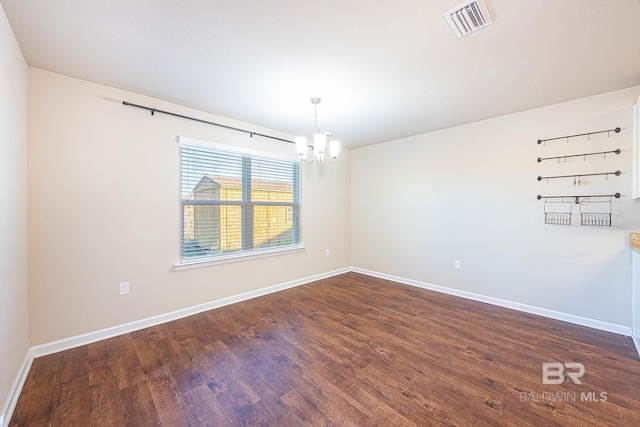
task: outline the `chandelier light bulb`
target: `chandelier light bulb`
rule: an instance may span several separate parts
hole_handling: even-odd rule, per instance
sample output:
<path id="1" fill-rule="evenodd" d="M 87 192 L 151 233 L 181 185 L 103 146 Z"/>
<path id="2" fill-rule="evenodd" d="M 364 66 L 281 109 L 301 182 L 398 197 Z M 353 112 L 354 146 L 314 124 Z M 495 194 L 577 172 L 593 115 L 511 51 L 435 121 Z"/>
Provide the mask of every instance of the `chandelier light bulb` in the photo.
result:
<path id="1" fill-rule="evenodd" d="M 326 150 L 327 139 L 325 134 L 319 134 L 317 133 L 313 135 L 314 141 L 314 150 L 318 154 L 323 154 L 327 151 Z"/>
<path id="2" fill-rule="evenodd" d="M 329 151 L 330 157 L 335 160 L 338 156 L 340 149 L 340 141 L 336 140 L 331 140 L 329 143 Z"/>
<path id="3" fill-rule="evenodd" d="M 295 138 L 295 143 L 298 155 L 299 156 L 301 160 L 306 160 L 308 151 L 307 148 L 307 138 L 303 136 L 299 136 Z"/>

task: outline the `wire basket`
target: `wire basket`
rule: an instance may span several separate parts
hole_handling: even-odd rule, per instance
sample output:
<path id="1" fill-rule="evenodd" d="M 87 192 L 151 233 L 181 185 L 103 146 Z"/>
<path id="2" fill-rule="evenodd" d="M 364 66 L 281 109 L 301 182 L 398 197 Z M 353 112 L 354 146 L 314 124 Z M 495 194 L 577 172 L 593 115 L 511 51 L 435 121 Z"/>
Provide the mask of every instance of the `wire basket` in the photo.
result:
<path id="1" fill-rule="evenodd" d="M 586 226 L 611 226 L 611 213 L 581 213 L 581 225 Z"/>
<path id="2" fill-rule="evenodd" d="M 608 200 L 586 198 L 588 199 L 584 202 L 580 202 L 580 208 L 581 226 L 612 226 L 612 204 L 610 196 Z"/>
<path id="3" fill-rule="evenodd" d="M 564 225 L 571 225 L 571 212 L 545 212 L 545 224 Z"/>
<path id="4" fill-rule="evenodd" d="M 563 200 L 559 202 L 545 200 L 544 209 L 544 224 L 561 225 L 571 225 L 572 208 L 572 204 Z"/>
<path id="5" fill-rule="evenodd" d="M 579 205 L 580 224 L 583 226 L 612 226 L 612 204 L 613 198 L 621 198 L 620 193 L 605 195 L 586 195 L 564 196 L 547 196 L 537 195 L 538 200 L 544 199 L 544 223 L 556 225 L 571 225 L 573 205 Z"/>

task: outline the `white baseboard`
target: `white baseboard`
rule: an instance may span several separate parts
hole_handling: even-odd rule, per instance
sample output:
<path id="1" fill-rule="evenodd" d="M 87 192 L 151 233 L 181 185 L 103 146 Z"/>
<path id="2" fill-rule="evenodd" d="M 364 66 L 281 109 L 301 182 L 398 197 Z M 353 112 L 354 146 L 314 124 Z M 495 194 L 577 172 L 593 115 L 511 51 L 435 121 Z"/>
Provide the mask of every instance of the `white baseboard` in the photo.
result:
<path id="1" fill-rule="evenodd" d="M 10 421 L 12 415 L 32 364 L 34 358 L 44 356 L 120 335 L 182 318 L 205 311 L 254 298 L 331 277 L 351 271 L 349 267 L 319 274 L 296 280 L 228 297 L 164 314 L 88 333 L 67 338 L 31 347 L 26 355 L 25 360 L 10 390 L 5 406 L 0 414 L 0 427 L 6 427 Z"/>
<path id="2" fill-rule="evenodd" d="M 23 387 L 31 367 L 34 358 L 30 349 L 27 353 L 19 371 L 14 380 L 10 389 L 4 406 L 0 415 L 0 427 L 6 427 L 10 421 L 14 410 Z"/>
<path id="3" fill-rule="evenodd" d="M 615 333 L 620 335 L 631 336 L 632 331 L 630 327 L 605 322 L 559 312 L 547 309 L 478 294 L 423 282 L 355 267 L 351 267 L 351 271 L 375 277 L 389 280 L 438 292 L 486 303 L 546 317 L 588 327 Z"/>
<path id="4" fill-rule="evenodd" d="M 34 358 L 51 354 L 171 321 L 209 310 L 291 288 L 352 271 L 363 274 L 393 281 L 434 291 L 538 315 L 623 335 L 631 336 L 631 328 L 623 326 L 567 314 L 519 303 L 481 295 L 405 278 L 354 267 L 348 267 L 232 296 L 191 307 L 136 321 L 31 347 L 13 384 L 0 417 L 0 427 L 5 427 L 9 423 Z M 640 355 L 640 340 L 633 336 L 634 342 Z"/>
<path id="5" fill-rule="evenodd" d="M 632 337 L 632 338 L 634 342 L 637 352 L 640 358 L 640 338 L 635 336 Z"/>
<path id="6" fill-rule="evenodd" d="M 31 351 L 34 357 L 40 357 L 120 335 L 182 318 L 202 312 L 276 292 L 351 271 L 349 267 L 312 276 L 232 296 L 194 306 L 116 326 L 43 344 L 32 347 Z"/>

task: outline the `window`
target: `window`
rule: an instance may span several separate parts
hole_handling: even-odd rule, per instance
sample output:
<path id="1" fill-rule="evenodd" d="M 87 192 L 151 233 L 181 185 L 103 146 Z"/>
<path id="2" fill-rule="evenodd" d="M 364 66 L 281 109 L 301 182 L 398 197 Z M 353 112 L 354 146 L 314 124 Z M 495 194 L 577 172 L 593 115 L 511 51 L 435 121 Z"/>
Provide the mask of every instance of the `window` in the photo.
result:
<path id="1" fill-rule="evenodd" d="M 183 143 L 181 147 L 181 202 L 182 208 L 181 263 L 218 259 L 294 248 L 299 246 L 299 163 L 294 160 L 284 159 L 246 152 L 229 151 L 216 147 L 202 146 Z"/>

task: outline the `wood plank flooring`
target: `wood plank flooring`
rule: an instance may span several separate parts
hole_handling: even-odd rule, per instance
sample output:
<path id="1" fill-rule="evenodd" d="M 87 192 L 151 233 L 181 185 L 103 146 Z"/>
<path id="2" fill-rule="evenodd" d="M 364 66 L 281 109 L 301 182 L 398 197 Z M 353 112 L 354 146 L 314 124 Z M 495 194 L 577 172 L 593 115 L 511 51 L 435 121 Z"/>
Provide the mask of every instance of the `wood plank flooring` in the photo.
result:
<path id="1" fill-rule="evenodd" d="M 438 425 L 483 426 L 640 426 L 640 361 L 630 338 L 390 282 L 354 273 L 349 273 L 48 356 L 35 359 L 9 426 L 336 426 L 415 426 Z M 579 385 L 569 379 L 561 385 L 542 384 L 543 362 L 581 362 L 586 369 Z"/>

